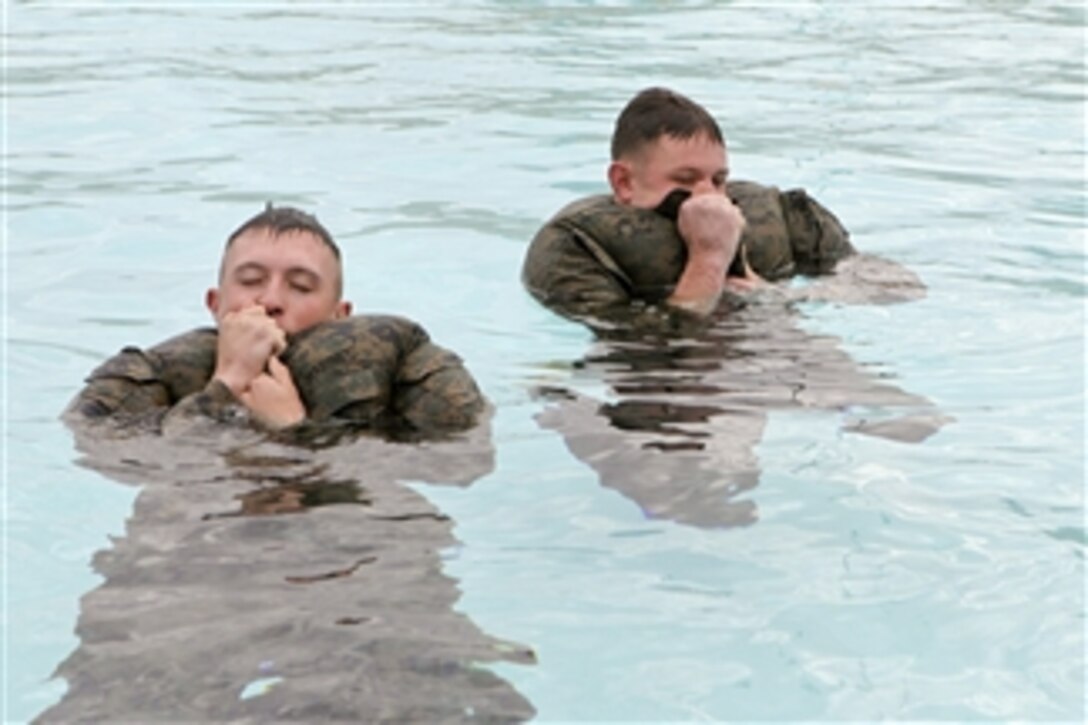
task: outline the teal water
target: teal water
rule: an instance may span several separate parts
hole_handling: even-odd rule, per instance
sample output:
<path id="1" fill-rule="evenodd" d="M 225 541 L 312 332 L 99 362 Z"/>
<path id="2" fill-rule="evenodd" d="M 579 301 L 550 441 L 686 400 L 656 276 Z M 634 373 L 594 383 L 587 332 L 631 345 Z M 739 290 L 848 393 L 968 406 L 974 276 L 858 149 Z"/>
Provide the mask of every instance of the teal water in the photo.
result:
<path id="1" fill-rule="evenodd" d="M 66 686 L 49 676 L 81 643 L 74 631 L 84 597 L 103 583 L 90 562 L 132 523 L 138 489 L 77 465 L 72 438 L 56 417 L 91 367 L 126 344 L 148 345 L 207 321 L 202 304 L 225 235 L 269 199 L 308 208 L 332 230 L 345 250 L 348 296 L 359 310 L 405 313 L 462 355 L 495 405 L 495 469 L 466 489 L 417 484 L 412 489 L 449 517 L 458 543 L 441 551 L 442 568 L 461 590 L 456 609 L 488 634 L 533 647 L 538 663 L 491 666 L 533 705 L 538 721 L 936 719 L 1081 721 L 1085 715 L 1085 13 L 1079 3 L 958 1 L 939 3 L 489 2 L 323 3 L 7 3 L 4 306 L 4 720 L 29 721 L 62 698 Z M 905 444 L 843 432 L 850 410 L 770 410 L 757 444 L 760 482 L 739 497 L 758 508 L 758 521 L 742 527 L 700 527 L 646 515 L 534 419 L 545 407 L 529 393 L 535 384 L 571 386 L 601 398 L 607 391 L 571 368 L 592 345 L 588 333 L 541 310 L 521 289 L 517 273 L 528 240 L 545 218 L 576 196 L 603 190 L 610 124 L 627 97 L 652 83 L 672 86 L 704 102 L 724 124 L 734 176 L 809 190 L 845 221 L 857 246 L 913 269 L 930 288 L 926 300 L 895 306 L 806 304 L 798 323 L 954 419 L 924 443 Z"/>

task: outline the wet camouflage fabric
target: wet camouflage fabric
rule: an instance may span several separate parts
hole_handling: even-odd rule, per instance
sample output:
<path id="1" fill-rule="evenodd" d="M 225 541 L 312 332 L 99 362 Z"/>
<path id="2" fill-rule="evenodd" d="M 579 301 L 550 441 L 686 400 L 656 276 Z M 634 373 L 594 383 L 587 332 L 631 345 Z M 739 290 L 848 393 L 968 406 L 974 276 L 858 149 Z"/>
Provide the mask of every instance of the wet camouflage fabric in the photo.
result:
<path id="1" fill-rule="evenodd" d="M 683 325 L 684 313 L 659 307 L 671 293 L 686 263 L 686 249 L 673 221 L 652 210 L 618 205 L 609 194 L 581 199 L 564 208 L 539 231 L 530 244 L 522 271 L 522 280 L 531 294 L 546 306 L 560 314 L 584 321 L 614 321 L 623 324 L 656 328 Z M 830 272 L 838 261 L 855 253 L 846 230 L 834 215 L 800 189 L 784 191 L 750 182 L 728 182 L 727 193 L 742 210 L 747 222 L 740 246 L 753 270 L 765 279 L 776 280 L 799 274 L 816 275 Z"/>
<path id="2" fill-rule="evenodd" d="M 485 406 L 483 395 L 457 355 L 433 343 L 423 328 L 407 319 L 393 316 L 369 316 L 348 318 L 319 325 L 295 336 L 282 358 L 292 372 L 301 396 L 311 417 L 316 420 L 335 419 L 350 421 L 354 424 L 404 432 L 461 430 L 472 426 Z"/>
<path id="3" fill-rule="evenodd" d="M 424 328 L 400 316 L 358 316 L 324 323 L 292 337 L 281 358 L 288 367 L 308 413 L 308 423 L 331 421 L 402 436 L 451 432 L 472 427 L 486 406 L 483 395 L 457 355 L 431 342 Z M 129 346 L 95 370 L 66 411 L 67 417 L 86 420 L 106 419 L 128 426 L 163 429 L 172 418 L 197 416 L 227 422 L 250 417 L 226 386 L 211 380 L 215 365 L 217 331 L 209 328 L 181 334 L 145 351 Z"/>

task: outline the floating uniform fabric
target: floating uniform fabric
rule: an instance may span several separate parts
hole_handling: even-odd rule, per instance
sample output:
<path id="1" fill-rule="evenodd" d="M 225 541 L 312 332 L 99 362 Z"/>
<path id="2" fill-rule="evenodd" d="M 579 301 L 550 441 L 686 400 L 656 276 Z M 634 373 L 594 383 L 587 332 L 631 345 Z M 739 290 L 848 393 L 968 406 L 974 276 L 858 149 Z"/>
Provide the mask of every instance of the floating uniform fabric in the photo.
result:
<path id="1" fill-rule="evenodd" d="M 543 304 L 561 315 L 585 321 L 618 321 L 636 326 L 660 327 L 672 319 L 691 314 L 657 307 L 669 297 L 686 263 L 686 247 L 667 211 L 621 206 L 609 195 L 597 195 L 571 203 L 545 224 L 530 243 L 521 276 L 528 291 Z M 833 214 L 801 190 L 785 191 L 751 182 L 728 182 L 726 194 L 739 206 L 747 222 L 739 245 L 752 269 L 764 279 L 777 280 L 798 274 L 813 275 L 829 273 L 837 262 L 855 253 L 845 228 Z"/>
<path id="2" fill-rule="evenodd" d="M 487 403 L 459 356 L 431 342 L 426 330 L 410 320 L 395 316 L 365 315 L 323 323 L 290 337 L 281 359 L 290 371 L 308 415 L 305 423 L 336 422 L 396 435 L 437 434 L 473 427 Z M 246 409 L 222 383 L 213 380 L 218 332 L 208 327 L 185 333 L 146 350 L 129 346 L 96 369 L 64 413 L 70 421 L 108 420 L 124 427 L 163 430 L 178 419 L 207 418 L 223 422 L 250 418 Z"/>

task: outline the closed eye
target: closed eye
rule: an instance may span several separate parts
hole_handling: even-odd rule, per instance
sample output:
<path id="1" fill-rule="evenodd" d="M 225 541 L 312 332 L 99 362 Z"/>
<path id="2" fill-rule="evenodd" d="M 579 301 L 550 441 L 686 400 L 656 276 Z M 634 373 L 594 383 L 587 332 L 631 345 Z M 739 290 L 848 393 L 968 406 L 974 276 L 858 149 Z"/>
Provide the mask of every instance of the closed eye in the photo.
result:
<path id="1" fill-rule="evenodd" d="M 267 276 L 267 272 L 265 268 L 260 265 L 252 263 L 248 263 L 239 266 L 233 273 L 234 278 L 237 283 L 244 287 L 252 287 L 263 283 Z"/>
<path id="2" fill-rule="evenodd" d="M 317 290 L 320 285 L 320 278 L 311 271 L 303 269 L 293 269 L 288 274 L 287 280 L 291 288 L 299 293 L 308 294 Z"/>

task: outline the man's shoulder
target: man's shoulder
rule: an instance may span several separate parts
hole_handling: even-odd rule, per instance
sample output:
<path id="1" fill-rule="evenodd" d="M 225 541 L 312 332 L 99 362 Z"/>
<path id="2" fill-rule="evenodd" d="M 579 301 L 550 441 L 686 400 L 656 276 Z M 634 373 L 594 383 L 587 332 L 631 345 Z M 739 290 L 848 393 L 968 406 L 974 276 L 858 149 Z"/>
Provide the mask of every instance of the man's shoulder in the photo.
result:
<path id="1" fill-rule="evenodd" d="M 289 368 L 311 419 L 316 421 L 341 418 L 363 427 L 391 430 L 406 425 L 413 429 L 467 428 L 483 408 L 483 397 L 459 356 L 434 342 L 421 323 L 402 315 L 382 314 L 365 314 L 324 322 L 301 333 L 292 339 L 282 357 Z M 450 411 L 455 409 L 459 412 L 452 419 Z"/>
<path id="2" fill-rule="evenodd" d="M 621 207 L 611 195 L 606 193 L 599 193 L 578 198 L 568 203 L 562 207 L 549 219 L 548 223 L 559 223 L 571 219 L 576 219 L 586 213 L 597 213 L 603 210 Z"/>
<path id="3" fill-rule="evenodd" d="M 388 348 L 402 348 L 407 345 L 417 345 L 429 340 L 429 336 L 422 324 L 403 315 L 387 314 L 358 314 L 347 317 L 323 322 L 293 336 L 289 344 L 287 354 L 324 354 L 337 350 L 353 347 L 362 350 L 376 350 Z"/>
<path id="4" fill-rule="evenodd" d="M 564 207 L 545 224 L 530 244 L 523 271 L 523 279 L 532 290 L 538 288 L 543 296 L 548 297 L 559 282 L 581 276 L 608 278 L 634 298 L 657 302 L 668 294 L 683 268 L 686 250 L 674 223 L 653 210 L 619 204 L 609 194 L 597 194 L 575 200 Z"/>
<path id="5" fill-rule="evenodd" d="M 214 329 L 202 328 L 175 336 L 146 349 L 129 345 L 96 367 L 85 380 L 86 384 L 69 404 L 62 415 L 68 422 L 112 421 L 135 428 L 154 427 L 162 414 L 179 400 L 189 394 L 202 389 L 211 377 L 215 362 L 216 334 Z"/>
<path id="6" fill-rule="evenodd" d="M 616 214 L 617 210 L 623 209 L 610 195 L 601 193 L 580 197 L 564 205 L 544 222 L 530 241 L 530 251 L 535 252 L 560 246 L 564 246 L 576 240 L 578 236 L 588 234 L 592 236 L 600 218 Z"/>
<path id="7" fill-rule="evenodd" d="M 169 385 L 179 377 L 186 378 L 192 377 L 202 379 L 201 386 L 210 376 L 214 365 L 217 336 L 215 328 L 198 328 L 175 336 L 146 349 L 135 346 L 127 346 L 93 370 L 87 381 L 113 378 L 130 380 L 136 382 L 165 382 Z"/>

